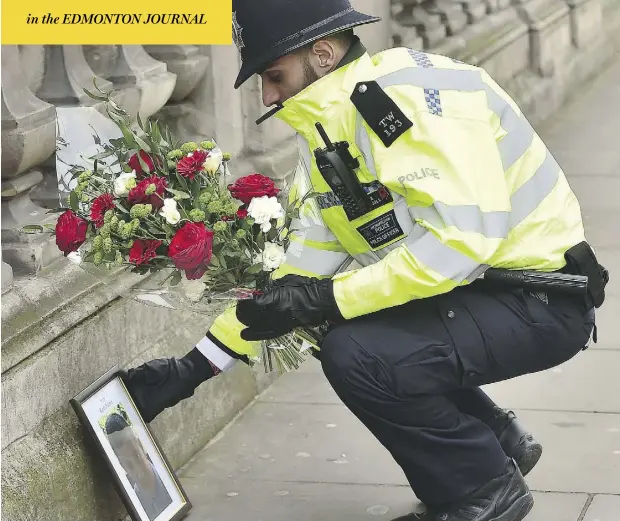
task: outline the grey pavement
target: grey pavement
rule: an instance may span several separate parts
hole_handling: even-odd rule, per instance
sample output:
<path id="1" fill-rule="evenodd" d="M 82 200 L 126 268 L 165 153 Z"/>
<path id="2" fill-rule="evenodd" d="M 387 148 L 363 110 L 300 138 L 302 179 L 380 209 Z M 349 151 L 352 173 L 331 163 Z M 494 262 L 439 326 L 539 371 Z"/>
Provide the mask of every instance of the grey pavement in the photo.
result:
<path id="1" fill-rule="evenodd" d="M 620 334 L 620 325 L 614 320 L 620 313 L 620 94 L 620 60 L 580 92 L 552 121 L 539 131 L 568 176 L 581 202 L 589 240 L 613 276 L 606 303 L 599 313 L 599 342 L 569 362 L 552 370 L 489 386 L 485 389 L 502 407 L 513 408 L 545 446 L 542 460 L 527 478 L 537 502 L 527 521 L 620 521 Z M 194 506 L 187 521 L 252 521 L 389 520 L 414 509 L 416 500 L 391 456 L 341 403 L 326 381 L 317 362 L 311 359 L 296 373 L 283 376 L 178 473 Z"/>

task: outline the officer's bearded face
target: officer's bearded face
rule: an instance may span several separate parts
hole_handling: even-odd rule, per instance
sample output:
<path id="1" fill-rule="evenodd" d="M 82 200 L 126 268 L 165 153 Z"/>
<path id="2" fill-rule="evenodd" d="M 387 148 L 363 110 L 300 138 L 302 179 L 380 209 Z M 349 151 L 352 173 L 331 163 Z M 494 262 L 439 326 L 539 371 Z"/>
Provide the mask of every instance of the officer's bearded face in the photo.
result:
<path id="1" fill-rule="evenodd" d="M 311 47 L 305 47 L 279 59 L 272 64 L 261 74 L 262 83 L 263 103 L 267 107 L 285 102 L 334 69 L 346 51 L 338 42 L 328 39 L 315 42 Z"/>
<path id="2" fill-rule="evenodd" d="M 261 74 L 262 84 L 263 101 L 264 105 L 268 107 L 273 105 L 280 104 L 297 94 L 317 80 L 319 76 L 313 68 L 308 56 L 296 54 L 292 54 L 283 57 L 278 60 L 265 71 Z"/>

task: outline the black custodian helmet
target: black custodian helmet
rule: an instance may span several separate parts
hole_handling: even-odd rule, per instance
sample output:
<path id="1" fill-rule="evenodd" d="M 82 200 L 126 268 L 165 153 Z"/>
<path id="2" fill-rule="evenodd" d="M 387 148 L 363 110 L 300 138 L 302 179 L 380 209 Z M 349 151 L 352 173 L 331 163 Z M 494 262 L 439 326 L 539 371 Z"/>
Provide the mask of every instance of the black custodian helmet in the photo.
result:
<path id="1" fill-rule="evenodd" d="M 236 90 L 255 73 L 259 73 L 279 58 L 317 39 L 362 25 L 377 22 L 380 18 L 363 14 L 353 9 L 349 0 L 233 0 L 233 40 L 241 54 L 242 66 L 234 86 Z"/>

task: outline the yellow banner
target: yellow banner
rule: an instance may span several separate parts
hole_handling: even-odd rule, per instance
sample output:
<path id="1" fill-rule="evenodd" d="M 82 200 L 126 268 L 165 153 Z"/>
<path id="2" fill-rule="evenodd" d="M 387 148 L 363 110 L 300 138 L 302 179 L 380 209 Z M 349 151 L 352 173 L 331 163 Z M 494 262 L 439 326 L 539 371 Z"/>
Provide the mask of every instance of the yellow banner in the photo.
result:
<path id="1" fill-rule="evenodd" d="M 99 2 L 80 0 L 63 0 L 56 2 L 45 0 L 3 0 L 2 5 L 2 44 L 89 44 L 94 45 L 127 44 L 193 44 L 197 45 L 232 44 L 232 0 L 201 0 L 193 2 L 180 2 L 156 0 L 104 0 Z"/>

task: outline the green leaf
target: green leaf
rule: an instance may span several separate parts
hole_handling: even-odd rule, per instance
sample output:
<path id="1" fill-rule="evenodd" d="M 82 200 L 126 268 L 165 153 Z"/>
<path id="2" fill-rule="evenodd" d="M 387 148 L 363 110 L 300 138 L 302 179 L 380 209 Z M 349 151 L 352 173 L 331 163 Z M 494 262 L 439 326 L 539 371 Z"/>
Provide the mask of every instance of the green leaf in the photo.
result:
<path id="1" fill-rule="evenodd" d="M 132 147 L 136 145 L 135 138 L 134 140 L 134 135 L 128 128 L 125 124 L 125 123 L 121 121 L 118 124 L 123 134 L 126 144 L 130 147 Z"/>
<path id="2" fill-rule="evenodd" d="M 123 207 L 119 201 L 115 201 L 115 205 L 117 209 L 118 209 L 124 213 L 128 214 L 131 213 L 127 209 Z"/>
<path id="3" fill-rule="evenodd" d="M 161 133 L 160 131 L 158 122 L 156 121 L 153 126 L 151 138 L 151 140 L 156 150 L 158 150 L 161 139 Z"/>
<path id="4" fill-rule="evenodd" d="M 138 124 L 141 129 L 144 129 L 143 123 L 140 117 L 139 111 L 137 114 L 137 120 Z"/>
<path id="5" fill-rule="evenodd" d="M 134 134 L 134 138 L 136 142 L 145 152 L 149 153 L 153 152 L 151 147 L 148 143 L 138 136 Z"/>
<path id="6" fill-rule="evenodd" d="M 212 255 L 211 261 L 211 265 L 216 267 L 220 267 L 220 263 L 218 258 L 216 255 Z"/>
<path id="7" fill-rule="evenodd" d="M 263 268 L 263 264 L 262 263 L 258 263 L 251 266 L 247 269 L 246 269 L 244 273 L 248 275 L 253 275 L 257 274 L 261 272 Z"/>
<path id="8" fill-rule="evenodd" d="M 150 174 L 151 171 L 149 167 L 138 152 L 137 156 L 140 165 L 143 172 Z"/>
<path id="9" fill-rule="evenodd" d="M 225 276 L 230 283 L 235 284 L 238 282 L 236 280 L 232 273 L 228 272 L 224 274 L 226 275 Z"/>
<path id="10" fill-rule="evenodd" d="M 78 204 L 79 204 L 77 195 L 76 193 L 72 191 L 69 197 L 69 201 L 71 209 L 75 212 L 77 212 L 78 208 Z"/>
<path id="11" fill-rule="evenodd" d="M 191 184 L 191 192 L 192 196 L 196 201 L 200 193 L 201 189 L 201 187 L 199 182 L 196 178 Z"/>
<path id="12" fill-rule="evenodd" d="M 264 250 L 265 244 L 264 234 L 261 232 L 260 232 L 257 238 L 256 242 L 258 246 L 261 250 Z"/>
<path id="13" fill-rule="evenodd" d="M 220 263 L 220 265 L 223 269 L 227 270 L 228 268 L 227 264 L 223 255 L 220 255 L 217 257 Z"/>
<path id="14" fill-rule="evenodd" d="M 21 228 L 22 233 L 31 234 L 40 233 L 44 231 L 43 227 L 39 225 L 26 225 Z"/>
<path id="15" fill-rule="evenodd" d="M 180 199 L 189 199 L 192 197 L 188 193 L 183 191 L 169 188 L 166 188 L 166 192 L 167 191 L 171 193 L 176 197 Z"/>
<path id="16" fill-rule="evenodd" d="M 177 173 L 175 173 L 175 177 L 176 177 L 179 183 L 186 191 L 188 190 L 188 186 L 187 182 L 182 176 Z"/>
<path id="17" fill-rule="evenodd" d="M 109 141 L 112 146 L 116 148 L 122 148 L 123 143 L 124 145 L 124 140 L 121 138 L 111 138 Z"/>
<path id="18" fill-rule="evenodd" d="M 112 151 L 105 151 L 90 157 L 91 160 L 98 160 L 103 159 L 112 155 L 114 155 L 114 152 Z"/>
<path id="19" fill-rule="evenodd" d="M 215 244 L 213 245 L 212 249 L 213 253 L 213 257 L 217 256 L 222 250 L 224 248 L 225 244 L 225 243 L 221 242 L 223 243 Z"/>
<path id="20" fill-rule="evenodd" d="M 87 96 L 88 96 L 92 99 L 105 102 L 107 101 L 107 97 L 101 96 L 96 95 L 91 92 L 85 88 L 83 88 L 83 90 Z"/>
<path id="21" fill-rule="evenodd" d="M 49 224 L 44 224 L 44 228 L 48 229 L 48 230 L 56 232 L 55 231 L 55 225 L 51 224 L 47 223 Z"/>
<path id="22" fill-rule="evenodd" d="M 267 235 L 267 239 L 269 242 L 273 242 L 277 237 L 278 235 L 278 231 L 276 228 L 272 228 L 268 233 Z"/>
<path id="23" fill-rule="evenodd" d="M 179 284 L 181 282 L 182 276 L 181 272 L 177 269 L 173 274 L 170 281 L 170 286 L 175 286 Z"/>

